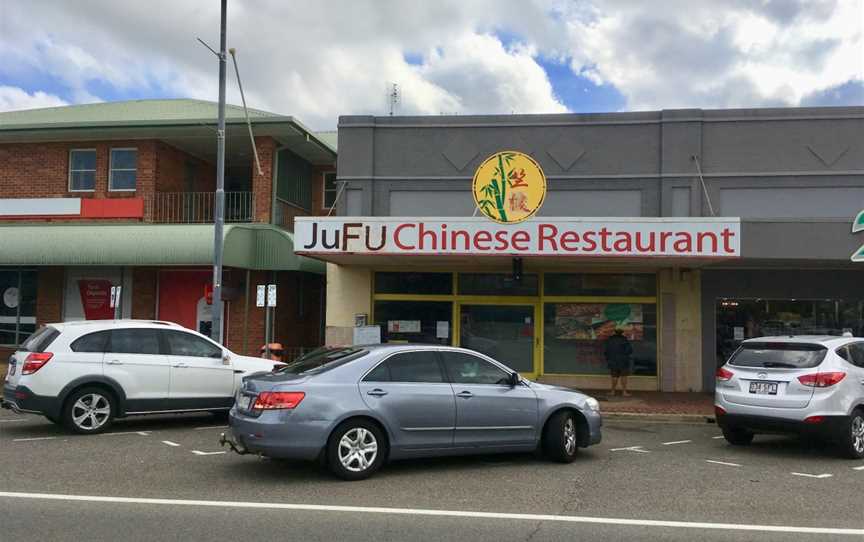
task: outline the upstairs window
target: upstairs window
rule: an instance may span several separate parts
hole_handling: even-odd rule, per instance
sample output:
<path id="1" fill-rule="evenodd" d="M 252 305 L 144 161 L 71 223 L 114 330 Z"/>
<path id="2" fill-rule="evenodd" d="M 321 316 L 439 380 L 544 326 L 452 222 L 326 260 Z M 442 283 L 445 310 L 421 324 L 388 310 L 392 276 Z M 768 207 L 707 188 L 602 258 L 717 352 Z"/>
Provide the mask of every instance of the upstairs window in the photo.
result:
<path id="1" fill-rule="evenodd" d="M 109 184 L 109 190 L 114 191 L 135 191 L 137 179 L 137 149 L 133 148 L 116 148 L 111 150 L 110 161 Z"/>
<path id="2" fill-rule="evenodd" d="M 74 149 L 70 151 L 69 162 L 69 191 L 95 191 L 96 160 L 96 149 Z"/>
<path id="3" fill-rule="evenodd" d="M 323 174 L 323 208 L 328 209 L 332 208 L 335 203 L 338 192 L 338 186 L 336 180 L 336 172 L 327 172 Z"/>

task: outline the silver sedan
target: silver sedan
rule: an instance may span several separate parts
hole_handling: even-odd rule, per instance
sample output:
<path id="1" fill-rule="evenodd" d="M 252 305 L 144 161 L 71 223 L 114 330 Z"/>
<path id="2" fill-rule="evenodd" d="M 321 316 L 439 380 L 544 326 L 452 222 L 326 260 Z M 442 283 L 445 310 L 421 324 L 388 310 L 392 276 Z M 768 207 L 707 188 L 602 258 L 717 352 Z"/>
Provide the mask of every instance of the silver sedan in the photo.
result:
<path id="1" fill-rule="evenodd" d="M 516 452 L 539 450 L 552 461 L 572 462 L 579 448 L 597 444 L 601 439 L 601 418 L 597 400 L 579 392 L 526 380 L 504 365 L 472 350 L 439 346 L 401 344 L 319 349 L 271 373 L 259 373 L 245 378 L 230 414 L 230 428 L 219 440 L 239 453 L 252 453 L 270 457 L 325 461 L 334 474 L 346 480 L 360 480 L 373 474 L 388 460 L 435 456 Z"/>

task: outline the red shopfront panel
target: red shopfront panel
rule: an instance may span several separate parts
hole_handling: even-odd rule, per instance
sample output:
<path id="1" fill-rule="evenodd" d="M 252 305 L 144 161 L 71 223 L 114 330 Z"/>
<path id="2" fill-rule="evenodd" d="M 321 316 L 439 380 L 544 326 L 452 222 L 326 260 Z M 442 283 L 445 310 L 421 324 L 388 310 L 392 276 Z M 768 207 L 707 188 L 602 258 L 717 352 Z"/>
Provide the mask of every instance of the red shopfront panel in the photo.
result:
<path id="1" fill-rule="evenodd" d="M 207 322 L 212 321 L 209 311 L 210 305 L 205 304 L 205 287 L 212 282 L 212 272 L 208 270 L 181 270 L 179 271 L 161 271 L 159 278 L 159 302 L 158 319 L 177 323 L 189 329 L 209 333 Z"/>

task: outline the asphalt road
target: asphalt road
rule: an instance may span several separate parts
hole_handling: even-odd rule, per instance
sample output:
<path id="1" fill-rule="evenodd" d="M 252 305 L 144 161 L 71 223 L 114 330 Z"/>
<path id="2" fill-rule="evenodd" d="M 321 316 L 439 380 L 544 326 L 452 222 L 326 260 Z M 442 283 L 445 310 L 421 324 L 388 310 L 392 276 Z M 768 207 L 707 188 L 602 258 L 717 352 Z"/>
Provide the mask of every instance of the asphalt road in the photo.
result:
<path id="1" fill-rule="evenodd" d="M 830 448 L 781 437 L 759 437 L 750 448 L 727 446 L 715 426 L 607 422 L 602 445 L 585 450 L 573 465 L 551 464 L 527 454 L 411 461 L 391 464 L 371 479 L 353 483 L 341 482 L 313 465 L 222 453 L 216 442 L 221 427 L 209 415 L 138 418 L 117 422 L 109 434 L 87 437 L 68 435 L 39 417 L 0 412 L 0 540 L 229 540 L 270 538 L 320 540 L 599 540 L 864 540 L 864 515 L 861 511 L 864 463 L 838 458 Z"/>

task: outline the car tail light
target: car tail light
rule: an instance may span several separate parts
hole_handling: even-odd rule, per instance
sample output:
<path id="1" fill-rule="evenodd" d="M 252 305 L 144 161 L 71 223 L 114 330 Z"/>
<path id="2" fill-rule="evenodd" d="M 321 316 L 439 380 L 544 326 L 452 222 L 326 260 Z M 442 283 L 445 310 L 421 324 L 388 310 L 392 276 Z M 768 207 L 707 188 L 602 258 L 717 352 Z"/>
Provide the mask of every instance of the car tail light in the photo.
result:
<path id="1" fill-rule="evenodd" d="M 262 392 L 257 397 L 253 409 L 254 410 L 294 409 L 298 406 L 305 396 L 305 392 Z"/>
<path id="2" fill-rule="evenodd" d="M 816 415 L 818 416 L 811 416 L 804 419 L 804 423 L 807 424 L 819 424 L 825 421 L 825 418 L 822 416 L 820 416 Z"/>
<path id="3" fill-rule="evenodd" d="M 832 386 L 838 383 L 844 379 L 847 373 L 842 372 L 826 372 L 824 373 L 817 373 L 800 376 L 798 378 L 799 382 L 804 386 L 820 388 L 824 388 Z"/>
<path id="4" fill-rule="evenodd" d="M 42 353 L 35 353 L 30 353 L 26 359 L 22 368 L 22 375 L 29 375 L 35 373 L 40 369 L 53 357 L 53 353 L 44 352 Z"/>
<path id="5" fill-rule="evenodd" d="M 727 412 L 721 407 L 717 405 L 714 406 L 715 416 L 721 416 L 726 414 Z"/>
<path id="6" fill-rule="evenodd" d="M 734 375 L 734 373 L 723 367 L 719 367 L 715 374 L 717 380 L 725 382 L 730 380 Z"/>

